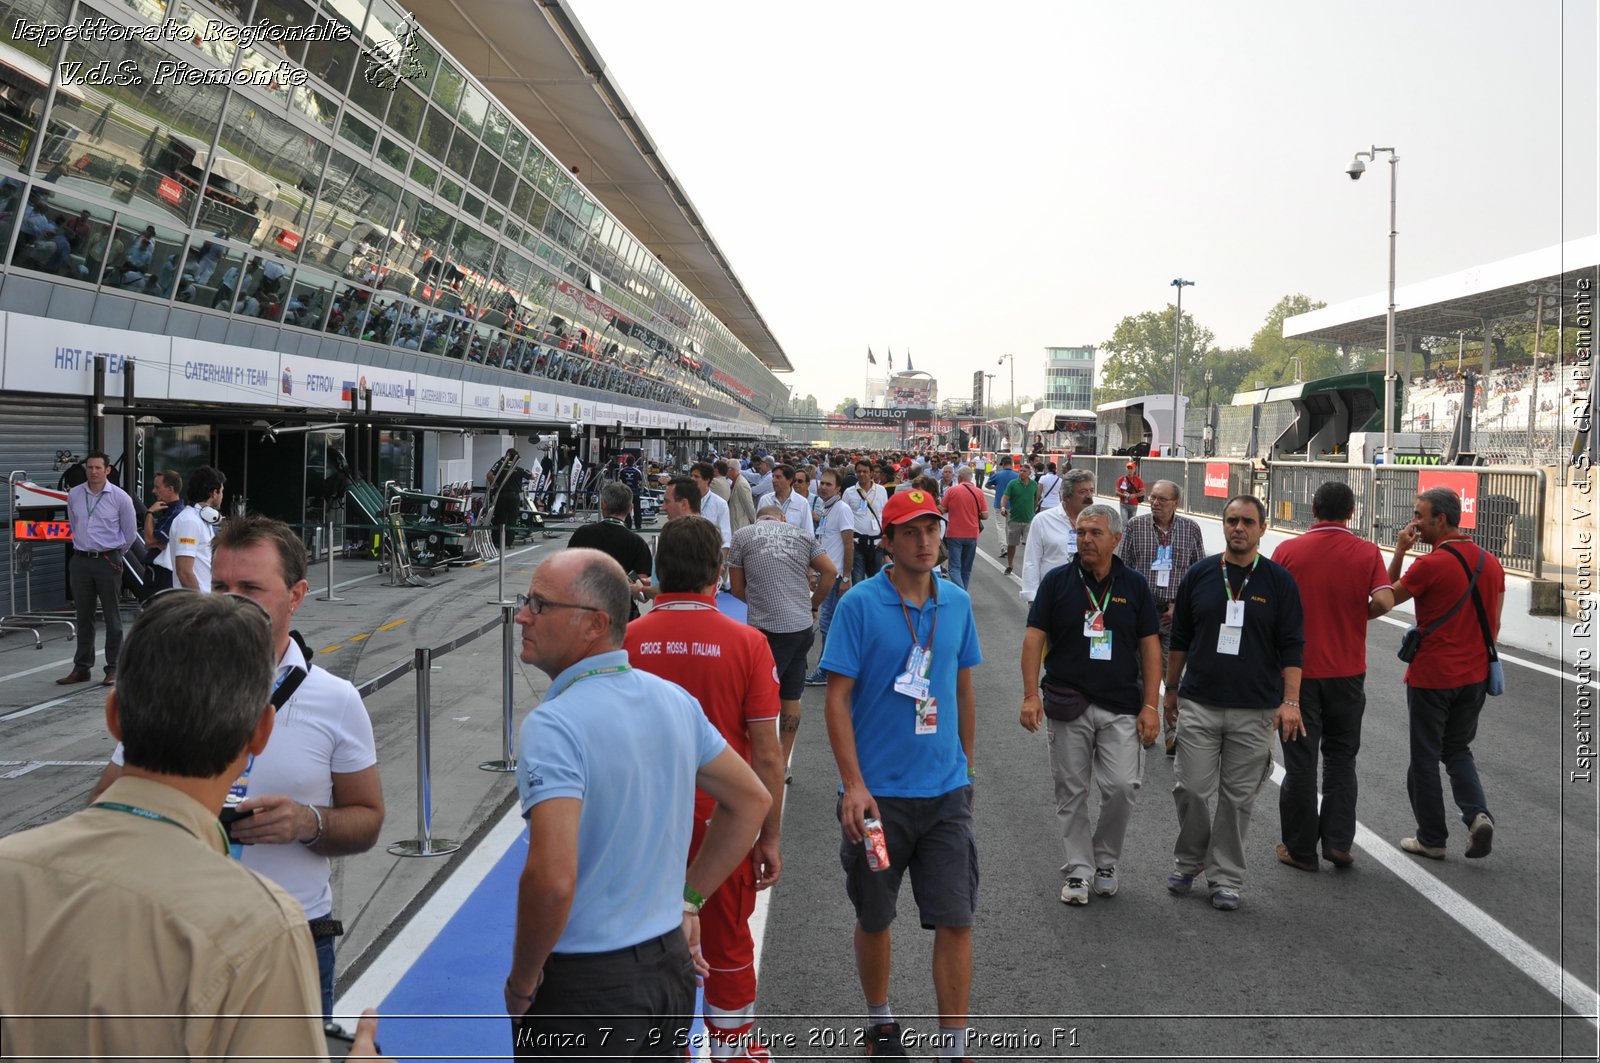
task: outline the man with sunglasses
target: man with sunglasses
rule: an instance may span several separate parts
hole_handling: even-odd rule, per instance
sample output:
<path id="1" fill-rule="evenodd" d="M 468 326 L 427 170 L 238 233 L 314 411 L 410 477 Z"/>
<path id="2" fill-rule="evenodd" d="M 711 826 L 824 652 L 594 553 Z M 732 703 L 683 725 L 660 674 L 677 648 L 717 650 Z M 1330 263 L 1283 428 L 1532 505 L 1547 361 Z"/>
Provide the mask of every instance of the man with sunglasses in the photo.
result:
<path id="1" fill-rule="evenodd" d="M 1230 498 L 1223 513 L 1226 551 L 1201 560 L 1183 577 L 1177 592 L 1166 678 L 1165 718 L 1179 728 L 1173 793 L 1180 827 L 1167 887 L 1174 894 L 1187 894 L 1204 869 L 1214 909 L 1229 911 L 1239 908 L 1245 868 L 1244 841 L 1254 803 L 1271 770 L 1271 740 L 1275 729 L 1286 743 L 1305 736 L 1299 703 L 1304 640 L 1302 607 L 1297 585 L 1287 570 L 1257 552 L 1266 521 L 1265 505 L 1253 495 Z"/>
<path id="2" fill-rule="evenodd" d="M 519 735 L 518 788 L 529 831 L 528 859 L 519 883 L 513 959 L 503 992 L 518 1058 L 560 1058 L 611 1051 L 626 1056 L 682 1057 L 692 1017 L 696 971 L 707 967 L 690 953 L 699 943 L 699 910 L 741 861 L 748 859 L 772 801 L 760 779 L 713 727 L 694 698 L 675 684 L 632 667 L 624 646 L 629 598 L 626 577 L 615 561 L 598 551 L 569 548 L 540 563 L 518 608 L 522 660 L 551 676 L 551 684 L 538 710 L 526 716 Z M 696 856 L 688 861 L 697 786 L 717 803 Z"/>
<path id="3" fill-rule="evenodd" d="M 367 851 L 376 843 L 385 813 L 371 720 L 353 684 L 308 662 L 308 652 L 290 630 L 291 619 L 306 597 L 308 556 L 298 535 L 280 520 L 253 515 L 225 521 L 211 543 L 211 590 L 245 596 L 265 609 L 271 621 L 276 659 L 273 700 L 278 707 L 272 743 L 239 774 L 230 801 L 240 814 L 228 831 L 242 862 L 287 890 L 302 905 L 315 940 L 324 1017 L 332 1014 L 336 938 L 344 929 L 334 917 L 330 858 Z M 99 796 L 123 771 L 123 749 L 116 749 L 92 796 Z"/>

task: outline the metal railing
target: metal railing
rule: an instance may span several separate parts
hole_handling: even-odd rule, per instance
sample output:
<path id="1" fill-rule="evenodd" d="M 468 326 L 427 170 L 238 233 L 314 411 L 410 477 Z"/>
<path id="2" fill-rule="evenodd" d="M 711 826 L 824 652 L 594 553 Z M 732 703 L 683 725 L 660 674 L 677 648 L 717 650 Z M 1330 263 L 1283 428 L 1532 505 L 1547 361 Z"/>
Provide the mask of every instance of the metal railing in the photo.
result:
<path id="1" fill-rule="evenodd" d="M 1313 496 L 1321 485 L 1328 482 L 1341 482 L 1349 485 L 1355 497 L 1355 510 L 1349 523 L 1352 529 L 1379 542 L 1386 541 L 1375 534 L 1374 515 L 1372 502 L 1373 466 L 1351 465 L 1340 463 L 1278 463 L 1271 468 L 1269 474 L 1269 513 L 1272 527 L 1285 530 L 1308 530 L 1315 521 L 1312 509 Z M 1411 516 L 1408 501 L 1407 520 Z"/>
<path id="2" fill-rule="evenodd" d="M 1251 493 L 1252 467 L 1249 461 L 1218 459 L 1196 460 L 1186 462 L 1184 492 L 1181 509 L 1190 513 L 1221 518 L 1228 499 L 1237 495 Z"/>

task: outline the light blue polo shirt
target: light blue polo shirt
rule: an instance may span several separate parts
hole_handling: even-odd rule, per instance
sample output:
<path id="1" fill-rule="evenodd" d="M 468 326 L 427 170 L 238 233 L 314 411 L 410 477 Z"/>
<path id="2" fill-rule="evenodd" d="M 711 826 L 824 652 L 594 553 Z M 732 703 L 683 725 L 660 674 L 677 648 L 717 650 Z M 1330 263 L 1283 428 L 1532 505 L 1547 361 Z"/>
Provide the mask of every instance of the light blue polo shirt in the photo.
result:
<path id="1" fill-rule="evenodd" d="M 886 566 L 874 577 L 852 587 L 838 602 L 830 627 L 820 668 L 855 680 L 851 700 L 851 717 L 860 769 L 867 788 L 877 797 L 934 797 L 968 785 L 968 765 L 958 734 L 957 673 L 982 663 L 982 656 L 968 593 L 947 580 L 935 580 L 937 599 L 907 610 L 919 644 L 926 647 L 931 633 L 934 648 L 929 690 L 938 701 L 938 724 L 936 734 L 916 735 L 914 700 L 894 690 L 894 680 L 904 669 L 913 643 L 900 596 L 888 576 L 893 566 Z"/>
<path id="2" fill-rule="evenodd" d="M 560 673 L 551 684 L 553 694 L 524 720 L 519 733 L 517 780 L 524 816 L 537 804 L 555 797 L 582 800 L 578 841 L 578 877 L 571 913 L 554 950 L 561 953 L 601 953 L 648 941 L 682 925 L 682 886 L 692 831 L 696 773 L 728 745 L 706 718 L 697 700 L 677 685 L 638 669 L 579 678 L 586 672 L 628 664 L 628 654 L 621 649 L 588 657 Z"/>

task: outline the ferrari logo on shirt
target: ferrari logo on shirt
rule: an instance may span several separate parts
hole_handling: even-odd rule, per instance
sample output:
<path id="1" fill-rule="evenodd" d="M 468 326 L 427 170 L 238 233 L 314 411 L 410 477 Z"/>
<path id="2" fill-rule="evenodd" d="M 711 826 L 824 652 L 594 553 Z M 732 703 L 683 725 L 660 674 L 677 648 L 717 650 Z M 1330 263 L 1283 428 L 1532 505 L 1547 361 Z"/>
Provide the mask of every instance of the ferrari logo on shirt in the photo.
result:
<path id="1" fill-rule="evenodd" d="M 927 500 L 927 496 L 923 491 L 915 490 L 909 493 L 908 497 L 911 502 L 917 504 L 922 504 Z"/>

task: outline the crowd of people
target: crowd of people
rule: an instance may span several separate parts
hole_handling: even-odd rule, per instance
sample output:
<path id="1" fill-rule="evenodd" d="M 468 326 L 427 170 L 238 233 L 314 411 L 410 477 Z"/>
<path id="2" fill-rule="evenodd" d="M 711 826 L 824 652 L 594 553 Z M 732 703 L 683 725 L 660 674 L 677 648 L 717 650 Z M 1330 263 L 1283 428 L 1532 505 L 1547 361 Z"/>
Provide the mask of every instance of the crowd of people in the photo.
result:
<path id="1" fill-rule="evenodd" d="M 725 457 L 670 476 L 655 550 L 630 526 L 634 492 L 620 479 L 601 491 L 602 518 L 537 567 L 517 607 L 521 658 L 551 678 L 541 704 L 521 724 L 516 780 L 530 840 L 503 997 L 518 1058 L 682 1055 L 700 977 L 712 1059 L 767 1059 L 756 1033 L 753 908 L 783 874 L 782 807 L 806 684 L 826 686 L 823 721 L 839 778 L 839 852 L 864 1010 L 860 1039 L 870 1055 L 905 1056 L 908 1045 L 889 1000 L 893 921 L 907 873 L 921 926 L 932 931 L 939 1059 L 968 1058 L 968 1006 L 980 869 L 972 812 L 977 770 L 975 669 L 985 662 L 970 589 L 972 559 L 993 510 L 1006 517 L 996 554 L 1023 549 L 1020 726 L 1047 730 L 1062 850 L 1060 901 L 1072 908 L 1118 895 L 1123 841 L 1144 778 L 1144 750 L 1162 739 L 1173 766 L 1176 827 L 1166 891 L 1189 894 L 1202 877 L 1213 909 L 1238 910 L 1247 886 L 1246 834 L 1278 740 L 1284 753 L 1277 860 L 1305 872 L 1353 865 L 1367 621 L 1414 598 L 1419 626 L 1408 635 L 1409 795 L 1417 830 L 1398 845 L 1423 860 L 1449 857 L 1442 764 L 1474 859 L 1489 855 L 1496 829 L 1470 748 L 1481 708 L 1502 687 L 1495 650 L 1505 583 L 1500 563 L 1460 531 L 1460 499 L 1444 487 L 1423 491 L 1389 558 L 1348 529 L 1355 498 L 1337 481 L 1316 490 L 1314 527 L 1263 557 L 1264 504 L 1240 494 L 1223 509 L 1224 551 L 1209 555 L 1174 482 L 1119 478 L 1117 506 L 1099 502 L 1094 474 L 1033 460 L 978 467 L 955 456 L 827 454 Z M 370 848 L 384 817 L 371 722 L 353 687 L 313 665 L 289 625 L 306 592 L 304 545 L 281 521 L 242 516 L 223 522 L 173 574 L 180 593 L 153 597 L 128 635 L 107 631 L 108 725 L 119 743 L 86 811 L 0 841 L 0 888 L 27 901 L 0 922 L 0 1013 L 104 1015 L 71 1028 L 46 1022 L 7 1026 L 24 1046 L 205 1055 L 309 1045 L 330 1010 L 335 922 L 328 859 Z M 124 546 L 149 535 L 95 453 L 69 497 L 75 540 L 71 579 L 92 600 Z M 197 469 L 167 535 L 188 539 L 184 514 L 221 504 L 221 478 Z M 180 880 L 259 900 L 247 906 L 189 904 Z M 202 625 L 229 649 L 205 656 L 184 652 L 182 634 Z M 144 944 L 124 950 L 66 932 L 70 922 Z M 71 682 L 88 681 L 96 633 L 81 637 Z M 175 477 L 164 478 L 152 525 L 177 507 Z M 718 609 L 723 588 L 746 604 L 742 623 Z M 372 1015 L 359 1027 L 356 1054 L 374 1054 Z M 178 1013 L 182 1021 L 138 1024 L 117 1016 Z M 105 877 L 105 859 L 137 873 Z M 1417 542 L 1433 548 L 1404 568 Z"/>

